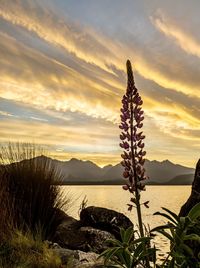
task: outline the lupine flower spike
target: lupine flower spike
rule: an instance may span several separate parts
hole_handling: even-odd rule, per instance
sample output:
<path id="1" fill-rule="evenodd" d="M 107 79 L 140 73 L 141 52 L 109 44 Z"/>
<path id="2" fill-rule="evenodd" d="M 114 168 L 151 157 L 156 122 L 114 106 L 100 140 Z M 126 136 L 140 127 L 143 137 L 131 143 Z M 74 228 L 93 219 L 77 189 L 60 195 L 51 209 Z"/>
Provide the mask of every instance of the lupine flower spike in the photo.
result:
<path id="1" fill-rule="evenodd" d="M 121 155 L 122 159 L 121 163 L 124 168 L 123 176 L 126 181 L 125 185 L 123 187 L 124 190 L 128 190 L 135 196 L 129 201 L 133 204 L 128 204 L 128 210 L 132 210 L 135 203 L 137 210 L 139 227 L 141 236 L 144 236 L 142 223 L 140 203 L 140 191 L 145 190 L 145 186 L 144 181 L 148 178 L 145 176 L 145 172 L 144 165 L 145 161 L 144 156 L 146 155 L 144 140 L 145 136 L 141 130 L 143 126 L 144 114 L 142 107 L 143 102 L 138 90 L 135 85 L 131 64 L 129 60 L 127 62 L 127 79 L 128 77 L 126 94 L 122 97 L 121 119 L 121 123 L 119 127 L 121 129 L 120 140 L 120 146 L 123 150 L 123 153 Z M 142 204 L 148 207 L 148 201 Z"/>
<path id="2" fill-rule="evenodd" d="M 146 155 L 146 151 L 144 149 L 144 139 L 145 137 L 141 129 L 143 125 L 144 116 L 144 112 L 141 107 L 143 102 L 137 88 L 135 86 L 131 64 L 129 60 L 127 62 L 127 70 L 128 80 L 126 93 L 123 97 L 122 101 L 121 116 L 121 123 L 119 127 L 122 131 L 120 135 L 120 147 L 124 149 L 122 156 L 121 154 L 122 159 L 121 163 L 124 169 L 123 177 L 127 180 L 126 185 L 122 187 L 124 190 L 128 190 L 132 193 L 137 190 L 145 190 L 144 180 L 146 179 L 144 165 L 145 161 L 144 156 Z"/>

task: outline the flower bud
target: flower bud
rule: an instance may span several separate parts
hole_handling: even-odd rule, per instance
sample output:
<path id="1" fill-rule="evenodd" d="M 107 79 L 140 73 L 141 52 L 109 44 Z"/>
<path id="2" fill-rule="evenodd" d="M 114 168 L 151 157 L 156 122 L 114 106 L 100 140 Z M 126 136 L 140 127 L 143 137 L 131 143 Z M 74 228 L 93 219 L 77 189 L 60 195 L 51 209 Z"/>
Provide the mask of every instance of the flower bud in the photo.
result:
<path id="1" fill-rule="evenodd" d="M 130 174 L 129 173 L 128 171 L 124 171 L 123 174 L 123 175 L 124 178 L 128 178 Z"/>
<path id="2" fill-rule="evenodd" d="M 129 186 L 127 185 L 125 185 L 121 187 L 125 190 L 128 190 L 129 188 Z"/>

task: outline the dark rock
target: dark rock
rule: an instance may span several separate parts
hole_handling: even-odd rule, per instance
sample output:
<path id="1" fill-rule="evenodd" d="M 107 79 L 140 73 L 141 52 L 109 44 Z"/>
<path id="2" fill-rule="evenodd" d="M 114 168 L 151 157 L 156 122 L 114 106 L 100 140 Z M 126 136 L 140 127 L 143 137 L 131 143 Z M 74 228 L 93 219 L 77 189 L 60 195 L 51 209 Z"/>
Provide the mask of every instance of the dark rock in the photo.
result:
<path id="1" fill-rule="evenodd" d="M 107 249 L 107 245 L 106 245 L 105 241 L 109 239 L 114 239 L 114 236 L 110 233 L 106 231 L 101 230 L 93 228 L 94 227 L 81 227 L 80 230 L 81 233 L 85 235 L 86 241 L 88 246 L 90 246 L 91 251 L 98 253 L 100 253 L 106 249 Z"/>
<path id="2" fill-rule="evenodd" d="M 62 210 L 58 208 L 55 209 L 56 218 L 57 222 L 62 223 L 60 222 L 66 221 L 71 218 L 69 215 L 68 215 Z"/>
<path id="3" fill-rule="evenodd" d="M 91 251 L 98 253 L 101 253 L 105 248 L 106 250 L 105 240 L 109 239 L 113 239 L 114 237 L 113 235 L 105 231 L 100 230 L 92 228 L 93 227 L 81 227 L 80 222 L 75 219 L 71 217 L 68 217 L 68 220 L 66 220 L 61 224 L 58 227 L 54 236 L 53 241 L 54 242 L 58 243 L 62 247 L 74 250 L 81 250 L 86 252 Z"/>
<path id="4" fill-rule="evenodd" d="M 194 182 L 193 180 L 191 194 L 187 201 L 186 202 L 181 208 L 179 215 L 180 216 L 187 216 L 187 215 L 192 208 L 194 206 L 198 203 L 200 202 L 200 158 L 197 164 L 194 177 Z"/>
<path id="5" fill-rule="evenodd" d="M 72 217 L 68 217 L 68 219 L 67 219 L 58 226 L 54 236 L 53 238 L 53 242 L 55 242 L 59 244 L 61 246 L 65 248 L 73 249 L 77 249 L 85 251 L 89 251 L 90 249 L 86 242 L 87 241 L 86 238 L 85 233 L 81 232 L 79 230 L 81 226 L 79 221 L 75 219 Z"/>
<path id="6" fill-rule="evenodd" d="M 92 206 L 85 208 L 81 211 L 80 216 L 81 225 L 84 226 L 89 226 L 102 230 L 112 233 L 116 238 L 119 238 L 119 229 L 122 228 L 126 229 L 131 226 L 133 226 L 133 223 L 124 214 L 117 212 L 116 211 L 104 208 Z"/>
<path id="7" fill-rule="evenodd" d="M 197 164 L 195 172 L 194 180 L 192 184 L 192 188 L 190 196 L 186 202 L 181 208 L 179 215 L 179 216 L 183 217 L 187 216 L 189 212 L 192 208 L 194 206 L 198 203 L 200 202 L 200 158 Z M 186 242 L 189 247 L 193 249 L 194 259 L 195 261 L 199 262 L 200 260 L 199 254 L 200 250 L 200 247 L 199 242 L 195 241 L 188 241 Z M 200 236 L 200 219 L 199 219 L 192 230 L 191 231 L 192 233 L 195 229 L 195 233 Z M 190 231 L 187 233 L 190 234 Z"/>

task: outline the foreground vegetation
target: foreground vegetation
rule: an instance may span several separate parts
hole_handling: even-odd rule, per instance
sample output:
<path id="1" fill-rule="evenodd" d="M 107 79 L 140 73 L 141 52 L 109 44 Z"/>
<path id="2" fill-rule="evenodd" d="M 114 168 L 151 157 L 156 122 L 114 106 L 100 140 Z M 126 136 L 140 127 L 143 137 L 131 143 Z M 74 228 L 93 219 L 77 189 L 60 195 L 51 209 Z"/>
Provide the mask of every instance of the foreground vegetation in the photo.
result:
<path id="1" fill-rule="evenodd" d="M 44 153 L 42 149 L 32 144 L 17 143 L 0 147 L 0 158 L 1 162 L 0 171 L 0 226 L 0 267 L 60 267 L 61 263 L 60 259 L 53 252 L 44 241 L 48 239 L 51 240 L 52 235 L 62 220 L 61 208 L 67 208 L 70 200 L 63 196 L 59 186 L 54 185 L 54 182 L 63 178 L 54 165 L 53 167 L 47 158 L 37 157 Z"/>
<path id="2" fill-rule="evenodd" d="M 16 268 L 18 267 L 23 268 L 28 267 L 32 268 L 36 267 L 47 268 L 54 268 L 63 267 L 60 259 L 54 251 L 49 248 L 47 243 L 43 241 L 40 234 L 34 235 L 30 232 L 22 233 L 22 231 L 16 230 L 12 234 L 12 236 L 7 240 L 3 240 L 0 245 L 0 267 L 7 268 Z"/>

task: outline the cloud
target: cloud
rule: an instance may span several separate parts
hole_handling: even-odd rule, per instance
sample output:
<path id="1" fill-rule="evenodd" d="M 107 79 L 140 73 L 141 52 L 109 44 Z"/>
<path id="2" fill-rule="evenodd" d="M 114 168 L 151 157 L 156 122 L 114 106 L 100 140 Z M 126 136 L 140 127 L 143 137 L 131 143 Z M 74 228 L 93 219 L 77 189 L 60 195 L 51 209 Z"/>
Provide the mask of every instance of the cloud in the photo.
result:
<path id="1" fill-rule="evenodd" d="M 4 116 L 13 117 L 14 116 L 15 118 L 15 115 L 9 113 L 5 111 L 1 111 L 0 109 L 0 116 Z"/>
<path id="2" fill-rule="evenodd" d="M 79 153 L 83 156 L 90 155 L 95 159 L 95 153 L 99 155 L 98 162 L 102 151 L 107 160 L 106 149 L 112 155 L 119 153 L 117 138 L 119 131 L 117 127 L 119 120 L 120 99 L 125 90 L 126 78 L 124 62 L 128 58 L 133 59 L 136 83 L 141 91 L 144 101 L 144 107 L 147 119 L 145 123 L 145 132 L 148 133 L 147 146 L 152 156 L 161 158 L 171 153 L 167 146 L 171 148 L 175 141 L 178 148 L 182 153 L 181 146 L 187 146 L 185 150 L 192 150 L 189 143 L 196 142 L 200 123 L 199 113 L 200 109 L 199 87 L 200 87 L 198 60 L 189 57 L 194 54 L 180 50 L 171 42 L 171 37 L 176 38 L 172 29 L 174 26 L 162 17 L 158 17 L 153 21 L 159 32 L 149 21 L 148 13 L 146 20 L 148 24 L 146 31 L 138 37 L 132 28 L 126 37 L 126 25 L 122 25 L 122 31 L 116 31 L 115 39 L 102 30 L 98 29 L 79 22 L 77 18 L 59 14 L 44 1 L 7 1 L 3 0 L 0 4 L 0 72 L 1 76 L 0 87 L 0 96 L 8 101 L 7 107 L 2 110 L 10 114 L 16 114 L 20 116 L 20 120 L 13 121 L 9 120 L 1 122 L 2 141 L 10 138 L 14 140 L 30 138 L 40 143 L 48 143 L 52 146 L 57 144 L 58 148 L 64 148 L 63 157 L 68 151 L 75 154 L 80 143 Z M 191 42 L 186 49 L 198 52 L 198 47 Z M 175 42 L 181 42 L 183 35 L 178 34 Z M 165 35 L 170 38 L 163 38 L 162 29 L 167 29 Z M 192 36 L 187 35 L 187 43 L 192 40 Z M 11 111 L 10 106 L 16 105 L 15 112 Z M 140 29 L 140 21 L 137 26 L 137 34 Z M 148 32 L 155 34 L 151 38 Z M 175 30 L 181 32 L 177 25 Z M 176 141 L 179 134 L 180 141 Z M 95 145 L 96 151 L 92 152 Z"/>
<path id="3" fill-rule="evenodd" d="M 14 25 L 18 25 L 27 31 L 34 33 L 40 38 L 58 48 L 63 49 L 67 52 L 73 54 L 77 58 L 86 64 L 89 63 L 109 73 L 113 74 L 113 68 L 107 68 L 110 66 L 117 66 L 119 70 L 124 70 L 124 66 L 123 62 L 129 57 L 134 58 L 134 66 L 141 76 L 147 79 L 152 80 L 164 88 L 168 88 L 188 94 L 195 95 L 198 89 L 197 85 L 188 82 L 176 76 L 172 77 L 165 69 L 163 72 L 161 68 L 156 68 L 148 54 L 146 54 L 146 61 L 144 58 L 144 51 L 139 45 L 135 44 L 130 39 L 131 46 L 115 40 L 115 42 L 107 36 L 88 27 L 82 26 L 73 22 L 67 18 L 58 18 L 56 14 L 51 9 L 45 8 L 38 4 L 28 1 L 25 7 L 21 1 L 9 3 L 3 0 L 2 8 L 0 14 L 1 17 Z M 121 83 L 112 82 L 113 79 L 106 79 L 111 83 L 121 89 L 122 87 Z"/>
<path id="4" fill-rule="evenodd" d="M 200 42 L 193 36 L 188 32 L 184 29 L 181 28 L 174 22 L 168 18 L 161 12 L 160 12 L 159 16 L 152 18 L 152 20 L 155 26 L 163 33 L 168 37 L 175 41 L 175 42 L 182 50 L 191 55 L 195 56 L 200 57 Z"/>

